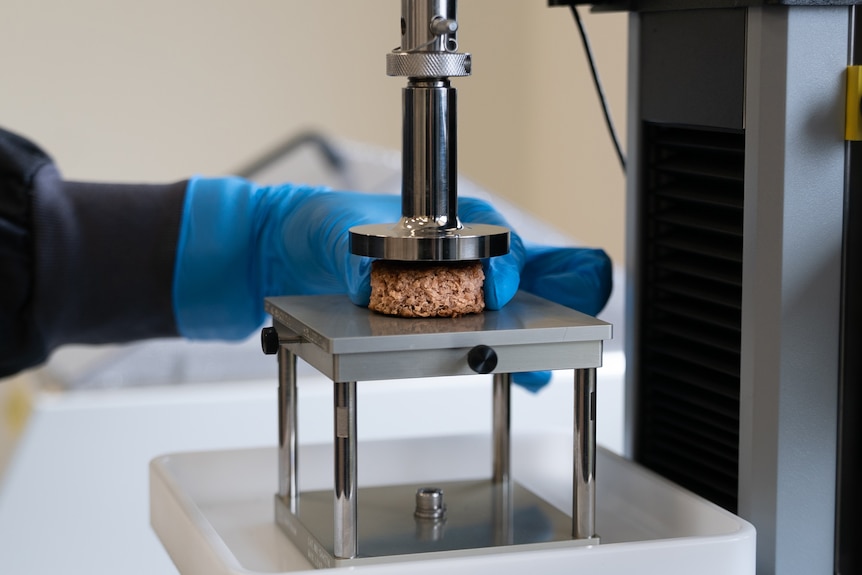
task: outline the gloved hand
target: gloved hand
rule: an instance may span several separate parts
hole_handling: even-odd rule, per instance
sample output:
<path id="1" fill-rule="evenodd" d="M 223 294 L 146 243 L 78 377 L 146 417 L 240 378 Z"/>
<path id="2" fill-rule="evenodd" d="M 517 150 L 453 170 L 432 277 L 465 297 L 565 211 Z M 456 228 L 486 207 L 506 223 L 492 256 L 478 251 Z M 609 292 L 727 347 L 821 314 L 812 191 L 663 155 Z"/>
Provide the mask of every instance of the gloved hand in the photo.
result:
<path id="1" fill-rule="evenodd" d="M 370 260 L 349 253 L 349 228 L 356 225 L 397 221 L 402 213 L 400 196 L 337 192 L 302 186 L 259 186 L 238 178 L 195 178 L 188 183 L 177 254 L 173 298 L 178 332 L 191 339 L 243 339 L 264 323 L 263 298 L 278 295 L 346 293 L 356 305 L 367 306 L 370 296 Z M 527 282 L 537 294 L 593 314 L 604 305 L 610 290 L 610 264 L 598 249 L 593 257 L 576 257 L 578 249 L 525 248 L 518 235 L 512 232 L 510 254 L 484 261 L 486 308 L 500 309 L 514 296 L 525 273 L 536 275 Z M 461 197 L 458 208 L 461 221 L 511 226 L 485 201 Z M 588 287 L 590 293 L 572 294 L 569 285 Z M 551 282 L 543 283 L 546 268 Z"/>
<path id="2" fill-rule="evenodd" d="M 192 179 L 188 184 L 179 241 L 173 298 L 178 329 L 181 335 L 194 339 L 243 339 L 264 322 L 263 298 L 276 295 L 347 293 L 355 304 L 367 307 L 370 297 L 370 259 L 349 254 L 348 229 L 354 225 L 397 221 L 402 213 L 400 196 L 336 192 L 323 189 L 289 185 L 265 187 L 237 178 Z M 520 270 L 525 262 L 522 241 L 513 233 L 510 254 L 486 261 L 486 307 L 498 310 L 513 297 L 518 288 Z M 505 225 L 503 218 L 486 202 L 464 197 L 458 204 L 464 220 Z"/>
<path id="3" fill-rule="evenodd" d="M 597 315 L 607 302 L 612 290 L 612 267 L 610 259 L 604 251 L 599 249 L 568 247 L 553 247 L 527 244 L 525 248 L 526 261 L 520 275 L 520 288 L 536 295 L 593 316 Z M 547 371 L 515 373 L 512 380 L 530 391 L 537 391 L 551 380 L 551 372 Z"/>

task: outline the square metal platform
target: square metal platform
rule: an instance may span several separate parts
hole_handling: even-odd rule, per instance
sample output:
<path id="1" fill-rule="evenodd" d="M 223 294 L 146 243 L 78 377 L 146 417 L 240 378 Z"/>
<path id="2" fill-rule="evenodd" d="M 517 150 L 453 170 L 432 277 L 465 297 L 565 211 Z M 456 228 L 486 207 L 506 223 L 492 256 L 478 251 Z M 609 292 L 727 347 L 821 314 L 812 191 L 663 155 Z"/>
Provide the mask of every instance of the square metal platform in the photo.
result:
<path id="1" fill-rule="evenodd" d="M 358 513 L 362 520 L 358 525 L 360 554 L 357 558 L 339 559 L 334 554 L 333 496 L 331 491 L 302 492 L 296 514 L 280 496 L 275 497 L 277 523 L 312 564 L 319 568 L 431 558 L 439 556 L 465 556 L 512 550 L 517 546 L 518 551 L 599 544 L 599 537 L 572 539 L 572 518 L 513 480 L 506 488 L 489 480 L 435 482 L 434 486 L 443 490 L 447 509 L 445 519 L 424 519 L 414 517 L 412 504 L 416 490 L 423 486 L 416 484 L 362 488 L 358 504 Z"/>
<path id="2" fill-rule="evenodd" d="M 286 345 L 292 352 L 334 381 L 361 381 L 475 374 L 467 361 L 468 352 L 477 345 L 489 346 L 496 351 L 498 362 L 492 373 L 500 373 L 597 367 L 601 365 L 602 341 L 612 338 L 612 326 L 608 323 L 525 292 L 519 292 L 503 309 L 453 318 L 406 318 L 386 316 L 355 305 L 344 295 L 268 297 L 264 305 L 283 337 L 297 336 L 300 340 Z"/>

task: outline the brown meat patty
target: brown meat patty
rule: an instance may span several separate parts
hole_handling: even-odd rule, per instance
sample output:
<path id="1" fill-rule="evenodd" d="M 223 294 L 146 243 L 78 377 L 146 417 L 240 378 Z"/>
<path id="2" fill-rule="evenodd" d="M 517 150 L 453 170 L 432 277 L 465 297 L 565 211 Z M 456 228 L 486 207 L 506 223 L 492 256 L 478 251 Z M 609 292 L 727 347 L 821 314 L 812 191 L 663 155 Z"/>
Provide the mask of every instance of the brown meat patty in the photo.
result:
<path id="1" fill-rule="evenodd" d="M 467 314 L 482 312 L 485 306 L 483 290 L 484 274 L 481 263 L 477 261 L 445 263 L 403 262 L 378 260 L 372 263 L 371 278 L 371 292 L 369 308 L 380 313 L 405 317 L 455 317 Z"/>

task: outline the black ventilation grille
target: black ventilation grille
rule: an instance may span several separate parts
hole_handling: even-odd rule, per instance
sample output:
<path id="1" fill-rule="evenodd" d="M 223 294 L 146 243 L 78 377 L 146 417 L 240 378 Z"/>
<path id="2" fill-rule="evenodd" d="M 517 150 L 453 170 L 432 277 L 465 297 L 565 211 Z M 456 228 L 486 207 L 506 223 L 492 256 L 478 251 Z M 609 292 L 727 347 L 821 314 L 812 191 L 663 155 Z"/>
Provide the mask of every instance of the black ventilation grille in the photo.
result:
<path id="1" fill-rule="evenodd" d="M 649 124 L 645 125 L 645 156 L 640 251 L 642 275 L 640 293 L 637 380 L 637 425 L 635 457 L 642 464 L 733 512 L 737 508 L 743 223 L 744 132 L 719 131 Z"/>

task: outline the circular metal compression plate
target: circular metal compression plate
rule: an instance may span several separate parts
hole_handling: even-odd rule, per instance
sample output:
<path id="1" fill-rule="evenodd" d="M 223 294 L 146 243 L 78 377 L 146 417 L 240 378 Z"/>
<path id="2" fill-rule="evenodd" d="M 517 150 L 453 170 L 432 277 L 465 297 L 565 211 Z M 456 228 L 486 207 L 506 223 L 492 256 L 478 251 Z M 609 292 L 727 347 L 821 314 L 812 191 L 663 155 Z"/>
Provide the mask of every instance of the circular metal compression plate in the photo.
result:
<path id="1" fill-rule="evenodd" d="M 374 224 L 354 227 L 350 229 L 350 248 L 352 254 L 387 260 L 412 261 L 453 261 L 472 260 L 503 255 L 509 252 L 509 231 L 506 227 L 483 224 L 465 224 L 461 229 L 422 235 L 414 235 L 395 224 Z"/>

